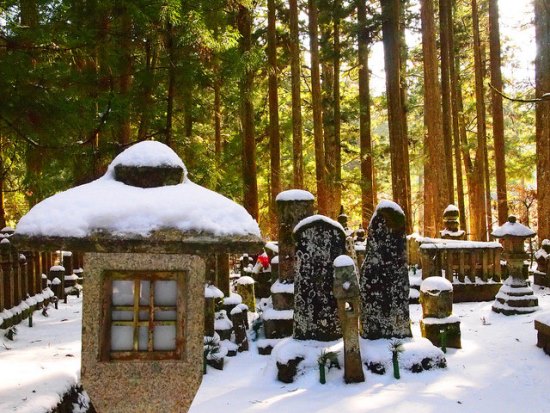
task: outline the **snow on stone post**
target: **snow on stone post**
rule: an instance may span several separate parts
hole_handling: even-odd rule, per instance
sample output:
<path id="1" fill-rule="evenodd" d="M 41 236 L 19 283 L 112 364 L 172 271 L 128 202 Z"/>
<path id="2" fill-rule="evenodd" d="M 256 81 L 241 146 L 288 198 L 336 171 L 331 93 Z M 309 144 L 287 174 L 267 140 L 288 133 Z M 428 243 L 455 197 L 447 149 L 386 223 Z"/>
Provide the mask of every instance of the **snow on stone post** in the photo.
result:
<path id="1" fill-rule="evenodd" d="M 412 336 L 410 324 L 409 307 L 409 286 L 406 244 L 406 233 L 405 216 L 400 206 L 393 202 L 385 200 L 379 203 L 369 224 L 365 259 L 361 268 L 360 281 L 362 311 L 361 315 L 362 337 L 368 339 L 393 338 L 403 338 Z"/>
<path id="2" fill-rule="evenodd" d="M 63 300 L 65 297 L 65 290 L 64 292 L 65 284 L 65 267 L 58 265 L 52 266 L 49 270 L 48 277 L 51 282 L 52 288 L 53 291 L 58 300 Z"/>
<path id="3" fill-rule="evenodd" d="M 538 267 L 534 271 L 534 284 L 550 287 L 550 239 L 544 239 L 541 244 L 541 248 L 535 252 L 535 258 Z"/>
<path id="4" fill-rule="evenodd" d="M 524 261 L 529 256 L 525 253 L 524 244 L 527 239 L 532 237 L 536 234 L 534 231 L 518 222 L 515 216 L 510 216 L 507 222 L 495 229 L 492 233 L 493 237 L 502 239 L 503 249 L 503 257 L 506 261 L 509 275 L 496 295 L 492 311 L 506 315 L 511 315 L 531 313 L 538 309 L 538 300 L 528 282 L 526 271 L 524 271 Z"/>
<path id="5" fill-rule="evenodd" d="M 321 215 L 314 215 L 299 221 L 294 230 L 294 236 L 296 248 L 296 264 L 294 280 L 295 289 L 293 335 L 294 339 L 303 340 L 331 341 L 343 337 L 338 318 L 337 303 L 333 293 L 334 277 L 334 269 L 333 262 L 339 256 L 345 253 L 345 242 L 346 236 L 343 228 L 338 222 Z"/>
<path id="6" fill-rule="evenodd" d="M 105 413 L 162 412 L 184 412 L 188 410 L 202 380 L 203 372 L 205 322 L 204 318 L 205 272 L 204 257 L 248 251 L 255 253 L 263 246 L 258 224 L 243 207 L 220 195 L 195 184 L 188 179 L 184 164 L 173 150 L 159 142 L 145 141 L 134 144 L 115 158 L 104 176 L 92 182 L 55 195 L 37 204 L 20 221 L 13 239 L 21 248 L 40 251 L 61 249 L 85 253 L 86 275 L 83 297 L 81 381 L 96 410 Z M 44 253 L 44 264 L 51 264 L 51 254 Z"/>
<path id="7" fill-rule="evenodd" d="M 461 343 L 460 320 L 452 314 L 453 298 L 453 285 L 443 277 L 437 276 L 425 278 L 420 287 L 420 301 L 422 308 L 423 318 L 420 323 L 422 337 L 429 339 L 436 346 L 442 346 L 444 343 L 446 347 L 457 348 L 461 348 Z"/>
<path id="8" fill-rule="evenodd" d="M 245 320 L 246 314 L 241 306 L 242 305 L 238 305 L 231 310 L 231 319 L 233 327 L 235 334 L 235 343 L 237 344 L 239 353 L 240 352 L 249 350 L 249 345 L 247 336 L 246 331 L 246 322 Z"/>
<path id="9" fill-rule="evenodd" d="M 335 272 L 334 279 L 333 292 L 337 301 L 338 309 L 338 314 L 340 321 L 343 335 L 344 347 L 344 379 L 346 383 L 354 383 L 363 382 L 365 379 L 363 370 L 359 343 L 358 320 L 360 313 L 360 293 L 357 274 L 354 261 L 348 255 L 341 255 L 335 259 L 333 263 Z"/>

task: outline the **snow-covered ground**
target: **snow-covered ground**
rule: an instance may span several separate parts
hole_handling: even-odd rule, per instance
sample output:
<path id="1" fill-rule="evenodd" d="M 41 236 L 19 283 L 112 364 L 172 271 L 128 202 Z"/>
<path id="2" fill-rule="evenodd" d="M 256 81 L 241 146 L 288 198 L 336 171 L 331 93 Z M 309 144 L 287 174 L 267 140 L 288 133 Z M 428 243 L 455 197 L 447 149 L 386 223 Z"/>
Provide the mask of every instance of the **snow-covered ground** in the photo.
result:
<path id="1" fill-rule="evenodd" d="M 283 384 L 275 379 L 276 371 L 270 356 L 259 356 L 253 343 L 250 351 L 225 360 L 224 371 L 209 369 L 191 408 L 190 413 L 233 412 L 339 412 L 437 413 L 470 412 L 514 412 L 545 413 L 550 411 L 550 394 L 547 380 L 550 370 L 550 357 L 537 347 L 533 320 L 546 310 L 550 310 L 550 289 L 535 287 L 541 310 L 533 314 L 508 317 L 490 312 L 492 302 L 455 304 L 454 312 L 462 322 L 462 350 L 449 349 L 447 355 L 448 368 L 415 374 L 402 369 L 400 380 L 394 379 L 390 371 L 381 377 L 365 370 L 366 379 L 364 383 L 348 385 L 343 383 L 343 370 L 331 369 L 327 375 L 327 384 L 319 385 L 317 369 L 303 371 L 292 384 Z M 0 336 L 0 412 L 45 412 L 59 401 L 60 395 L 77 382 L 79 372 L 81 300 L 70 296 L 68 304 L 59 303 L 59 310 L 49 309 L 49 318 L 44 318 L 39 312 L 35 312 L 33 329 L 24 322 L 19 326 L 15 342 Z M 420 305 L 410 305 L 414 336 L 419 336 Z"/>

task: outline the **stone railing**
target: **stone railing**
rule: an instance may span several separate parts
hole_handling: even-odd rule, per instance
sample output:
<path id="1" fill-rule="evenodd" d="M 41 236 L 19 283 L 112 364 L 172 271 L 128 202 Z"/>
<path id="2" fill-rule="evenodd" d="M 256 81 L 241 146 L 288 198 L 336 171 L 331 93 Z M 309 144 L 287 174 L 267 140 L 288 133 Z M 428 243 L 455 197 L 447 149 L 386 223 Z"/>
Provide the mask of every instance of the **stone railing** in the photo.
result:
<path id="1" fill-rule="evenodd" d="M 81 254 L 74 254 L 67 252 L 58 252 L 18 251 L 9 240 L 9 234 L 0 234 L 0 328 L 5 329 L 17 324 L 37 310 L 48 304 L 54 298 L 63 299 L 73 291 L 80 291 L 76 281 L 81 278 L 82 258 Z"/>
<path id="2" fill-rule="evenodd" d="M 484 242 L 462 241 L 424 238 L 419 246 L 422 269 L 422 278 L 424 279 L 430 276 L 443 276 L 451 282 L 467 283 L 488 282 L 501 282 L 501 258 L 502 246 L 497 242 Z"/>

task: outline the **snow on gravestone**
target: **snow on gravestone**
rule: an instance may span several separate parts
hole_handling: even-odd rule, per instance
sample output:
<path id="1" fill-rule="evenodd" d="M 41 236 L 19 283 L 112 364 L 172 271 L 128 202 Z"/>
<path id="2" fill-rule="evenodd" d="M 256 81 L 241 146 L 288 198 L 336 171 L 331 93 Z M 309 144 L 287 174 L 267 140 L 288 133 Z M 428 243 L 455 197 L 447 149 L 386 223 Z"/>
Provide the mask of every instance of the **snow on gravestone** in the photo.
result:
<path id="1" fill-rule="evenodd" d="M 345 253 L 345 233 L 343 228 L 339 223 L 321 215 L 314 215 L 300 221 L 293 231 L 296 245 L 296 265 L 294 281 L 295 295 L 293 338 L 301 340 L 333 341 L 342 336 L 337 310 L 337 302 L 333 294 L 334 272 L 333 261 L 339 256 Z"/>
<path id="2" fill-rule="evenodd" d="M 413 336 L 410 328 L 409 305 L 409 285 L 407 264 L 405 222 L 405 216 L 401 208 L 396 203 L 389 201 L 381 201 L 377 207 L 369 225 L 366 254 L 361 270 L 360 283 L 362 311 L 361 315 L 362 337 L 368 339 L 393 338 L 400 338 Z"/>

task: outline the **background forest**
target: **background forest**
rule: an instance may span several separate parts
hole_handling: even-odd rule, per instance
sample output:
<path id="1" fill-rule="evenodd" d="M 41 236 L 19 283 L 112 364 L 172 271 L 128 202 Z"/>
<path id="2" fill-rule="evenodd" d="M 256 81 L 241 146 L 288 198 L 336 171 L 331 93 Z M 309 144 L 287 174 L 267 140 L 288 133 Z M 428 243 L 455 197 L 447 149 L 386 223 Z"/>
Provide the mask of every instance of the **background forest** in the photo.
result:
<path id="1" fill-rule="evenodd" d="M 499 32 L 497 0 L 362 0 L 151 1 L 135 0 L 1 0 L 0 9 L 0 225 L 15 224 L 30 206 L 53 193 L 101 177 L 113 156 L 136 141 L 154 139 L 170 145 L 184 160 L 191 180 L 241 202 L 259 222 L 266 236 L 275 236 L 274 198 L 282 189 L 303 188 L 315 193 L 319 212 L 336 218 L 343 204 L 353 226 L 367 225 L 378 199 L 392 198 L 403 207 L 409 219 L 409 228 L 433 236 L 442 226 L 442 211 L 451 202 L 461 210 L 461 224 L 471 239 L 485 240 L 492 225 L 502 223 L 511 211 L 546 238 L 550 237 L 549 200 L 542 200 L 550 191 L 550 104 L 543 95 L 550 91 L 548 63 L 541 47 L 550 48 L 548 0 L 529 2 L 533 18 L 525 30 L 537 30 L 536 84 L 512 82 L 500 68 L 515 66 L 522 57 Z M 385 79 L 369 72 L 374 46 L 383 40 Z M 502 99 L 501 91 L 517 100 Z M 535 38 L 525 47 L 535 49 Z"/>

